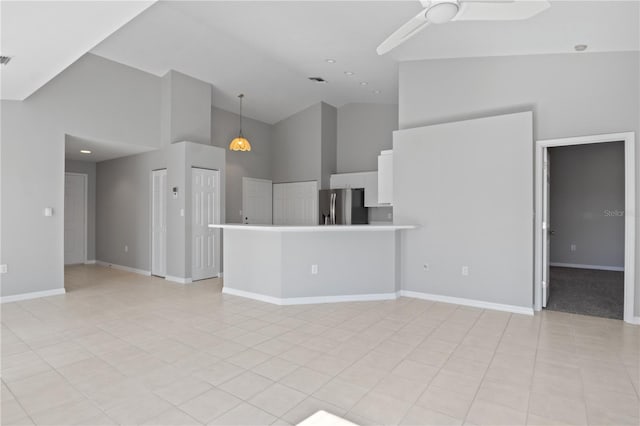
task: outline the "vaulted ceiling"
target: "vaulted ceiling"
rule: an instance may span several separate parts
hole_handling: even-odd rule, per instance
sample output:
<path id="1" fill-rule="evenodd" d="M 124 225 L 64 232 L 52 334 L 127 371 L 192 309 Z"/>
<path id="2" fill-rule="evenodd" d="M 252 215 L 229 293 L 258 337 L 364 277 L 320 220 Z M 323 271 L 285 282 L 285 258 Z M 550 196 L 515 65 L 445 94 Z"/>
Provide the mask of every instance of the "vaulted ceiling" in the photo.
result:
<path id="1" fill-rule="evenodd" d="M 421 9 L 420 1 L 158 1 L 91 49 L 92 53 L 160 76 L 173 69 L 211 83 L 214 87 L 214 105 L 232 111 L 237 109 L 237 93 L 245 93 L 245 110 L 248 116 L 270 123 L 274 123 L 316 102 L 323 101 L 338 106 L 351 102 L 397 103 L 398 65 L 400 61 L 442 58 L 563 53 L 581 54 L 574 51 L 575 44 L 588 44 L 587 52 L 634 51 L 640 50 L 640 4 L 636 1 L 552 1 L 552 8 L 527 21 L 485 22 L 456 22 L 430 26 L 388 55 L 378 56 L 374 50 L 378 44 Z M 6 6 L 2 1 L 2 48 L 4 53 Z M 82 47 L 68 43 L 74 57 L 79 55 L 89 42 Z M 328 81 L 324 84 L 314 83 L 306 78 L 319 75 Z M 46 38 L 38 40 L 38 44 L 46 46 Z M 3 82 L 3 99 L 8 86 Z M 54 6 L 64 2 L 46 2 Z"/>

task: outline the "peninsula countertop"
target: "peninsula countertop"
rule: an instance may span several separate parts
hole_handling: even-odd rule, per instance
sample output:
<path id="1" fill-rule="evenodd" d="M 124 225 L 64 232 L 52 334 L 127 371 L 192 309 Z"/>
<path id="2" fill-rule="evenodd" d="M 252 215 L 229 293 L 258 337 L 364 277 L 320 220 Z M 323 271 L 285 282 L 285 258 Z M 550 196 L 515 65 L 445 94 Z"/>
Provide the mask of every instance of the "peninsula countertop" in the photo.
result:
<path id="1" fill-rule="evenodd" d="M 300 226 L 261 225 L 235 224 L 209 224 L 209 228 L 215 228 L 239 230 L 247 230 L 271 232 L 350 232 L 354 231 L 365 232 L 388 231 L 395 231 L 400 230 L 415 229 L 416 225 L 395 225 L 391 224 L 385 225 L 332 225 Z"/>

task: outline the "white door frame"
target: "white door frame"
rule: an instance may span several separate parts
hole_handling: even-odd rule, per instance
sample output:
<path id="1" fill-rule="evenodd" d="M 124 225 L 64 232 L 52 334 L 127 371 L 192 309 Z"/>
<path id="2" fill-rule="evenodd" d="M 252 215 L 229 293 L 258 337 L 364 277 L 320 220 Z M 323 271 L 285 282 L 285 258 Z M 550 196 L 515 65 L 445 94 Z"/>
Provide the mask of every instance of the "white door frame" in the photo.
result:
<path id="1" fill-rule="evenodd" d="M 87 264 L 88 260 L 87 255 L 88 239 L 88 174 L 84 173 L 65 172 L 65 176 L 68 175 L 80 176 L 83 177 L 84 183 L 84 240 L 83 249 L 84 253 L 83 258 L 83 263 Z"/>
<path id="2" fill-rule="evenodd" d="M 625 163 L 625 250 L 624 273 L 624 314 L 623 318 L 625 322 L 639 324 L 640 318 L 634 316 L 635 269 L 636 205 L 635 132 L 620 133 L 604 134 L 544 140 L 537 140 L 535 150 L 535 235 L 534 242 L 535 246 L 534 301 L 534 309 L 539 312 L 542 308 L 542 271 L 543 267 L 542 238 L 543 231 L 542 222 L 543 214 L 542 210 L 543 204 L 544 166 L 543 161 L 544 151 L 551 147 L 613 142 L 624 141 Z"/>

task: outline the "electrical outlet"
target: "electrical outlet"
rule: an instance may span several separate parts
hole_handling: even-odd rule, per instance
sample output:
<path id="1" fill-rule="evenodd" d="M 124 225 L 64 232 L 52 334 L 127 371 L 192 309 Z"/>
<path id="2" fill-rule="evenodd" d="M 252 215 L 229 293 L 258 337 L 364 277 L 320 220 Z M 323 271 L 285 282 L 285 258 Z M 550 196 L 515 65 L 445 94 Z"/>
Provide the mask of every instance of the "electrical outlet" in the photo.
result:
<path id="1" fill-rule="evenodd" d="M 7 273 L 7 266 L 6 264 L 2 264 L 1 266 L 0 264 L 0 273 L 4 274 Z"/>
<path id="2" fill-rule="evenodd" d="M 425 272 L 430 270 L 430 267 L 428 263 L 424 263 L 426 264 L 423 264 L 423 269 Z"/>
<path id="3" fill-rule="evenodd" d="M 124 248 L 125 253 L 128 252 L 128 245 L 125 245 Z"/>
<path id="4" fill-rule="evenodd" d="M 318 266 L 317 264 L 313 264 L 312 266 L 311 264 L 311 274 L 315 275 L 318 274 Z"/>
<path id="5" fill-rule="evenodd" d="M 571 244 L 570 248 L 571 252 L 575 252 L 577 249 L 577 248 L 576 244 Z"/>
<path id="6" fill-rule="evenodd" d="M 467 266 L 462 266 L 461 273 L 464 276 L 468 276 L 469 274 L 469 267 Z"/>

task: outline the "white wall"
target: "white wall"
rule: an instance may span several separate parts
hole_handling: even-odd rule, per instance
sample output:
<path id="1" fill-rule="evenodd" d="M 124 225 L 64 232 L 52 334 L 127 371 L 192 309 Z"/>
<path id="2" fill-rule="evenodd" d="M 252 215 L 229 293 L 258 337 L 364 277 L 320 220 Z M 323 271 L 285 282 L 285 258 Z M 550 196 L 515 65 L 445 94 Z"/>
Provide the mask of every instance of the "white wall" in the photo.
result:
<path id="1" fill-rule="evenodd" d="M 211 117 L 210 110 L 212 103 L 212 85 L 176 71 L 171 70 L 162 77 L 162 140 L 165 145 L 180 141 L 189 141 L 204 144 L 211 144 Z"/>
<path id="2" fill-rule="evenodd" d="M 318 103 L 283 120 L 273 125 L 273 164 L 272 168 L 273 176 L 272 181 L 278 183 L 315 180 L 321 182 L 321 135 L 322 131 L 321 104 Z"/>
<path id="3" fill-rule="evenodd" d="M 617 53 L 586 53 L 419 61 L 400 63 L 399 98 L 399 128 L 404 129 L 438 123 L 526 110 L 534 110 L 534 139 L 548 139 L 584 135 L 634 131 L 638 138 L 640 129 L 640 52 L 621 52 Z M 636 276 L 636 315 L 640 315 L 640 280 Z M 636 235 L 636 265 L 640 264 L 640 226 Z M 636 168 L 640 171 L 640 150 L 636 150 Z M 636 200 L 640 200 L 640 185 L 637 189 Z"/>
<path id="4" fill-rule="evenodd" d="M 2 101 L 1 127 L 2 151 L 0 178 L 1 182 L 2 230 L 0 241 L 2 248 L 0 263 L 8 265 L 8 273 L 2 276 L 2 296 L 63 288 L 64 182 L 64 146 L 66 133 L 106 141 L 117 141 L 146 146 L 158 146 L 160 142 L 160 79 L 149 74 L 89 54 L 83 57 L 25 101 Z M 54 217 L 43 217 L 44 207 L 54 207 Z"/>
<path id="5" fill-rule="evenodd" d="M 350 103 L 338 108 L 337 119 L 337 173 L 344 173 L 377 170 L 377 157 L 381 151 L 391 149 L 393 140 L 392 133 L 398 129 L 398 104 L 382 104 Z"/>
<path id="6" fill-rule="evenodd" d="M 212 144 L 226 150 L 226 218 L 228 223 L 242 223 L 242 216 L 239 212 L 242 208 L 242 176 L 270 180 L 272 176 L 272 126 L 257 120 L 243 117 L 243 133 L 251 143 L 253 149 L 249 152 L 236 152 L 228 150 L 229 142 L 238 135 L 239 127 L 239 115 L 214 107 L 211 111 L 211 138 Z"/>
<path id="7" fill-rule="evenodd" d="M 192 212 L 191 185 L 191 167 L 221 170 L 221 187 L 224 187 L 225 151 L 219 148 L 190 142 L 173 143 L 160 150 L 97 163 L 97 260 L 147 271 L 151 269 L 151 171 L 167 168 L 167 275 L 182 278 L 191 278 L 191 216 Z M 221 221 L 224 222 L 224 194 L 221 194 Z M 173 187 L 178 187 L 178 198 L 173 198 L 171 192 Z M 128 252 L 124 251 L 124 245 L 128 245 Z M 184 217 L 180 214 L 184 208 Z"/>
<path id="8" fill-rule="evenodd" d="M 95 260 L 95 228 L 96 206 L 96 163 L 83 161 L 65 160 L 65 172 L 78 173 L 87 174 L 87 229 L 87 260 Z"/>
<path id="9" fill-rule="evenodd" d="M 533 165 L 531 113 L 520 113 L 397 131 L 394 137 L 394 213 L 396 222 L 419 225 L 417 230 L 406 231 L 402 243 L 402 290 L 488 302 L 528 309 L 532 307 L 533 261 Z M 461 269 L 466 266 L 470 272 L 464 277 Z"/>
<path id="10" fill-rule="evenodd" d="M 550 240 L 550 262 L 555 263 L 591 266 L 624 267 L 625 191 L 624 142 L 606 143 L 549 148 L 551 186 L 550 197 L 550 218 L 551 228 L 554 232 Z M 576 251 L 571 251 L 571 245 L 576 245 Z"/>

